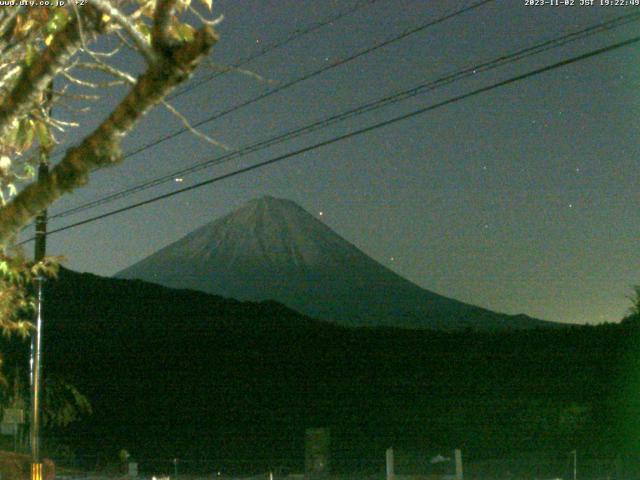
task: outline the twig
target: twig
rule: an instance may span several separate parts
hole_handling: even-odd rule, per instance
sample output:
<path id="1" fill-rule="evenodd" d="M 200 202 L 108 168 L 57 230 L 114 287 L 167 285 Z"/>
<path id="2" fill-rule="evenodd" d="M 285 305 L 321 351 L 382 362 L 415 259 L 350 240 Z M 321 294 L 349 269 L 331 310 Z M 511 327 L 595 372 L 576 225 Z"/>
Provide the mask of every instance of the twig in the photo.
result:
<path id="1" fill-rule="evenodd" d="M 216 18 L 212 20 L 207 19 L 196 9 L 190 5 L 188 10 L 197 17 L 201 23 L 209 26 L 213 28 L 221 23 L 224 19 L 224 15 L 220 15 Z"/>
<path id="2" fill-rule="evenodd" d="M 76 122 L 65 121 L 51 118 L 52 117 L 47 117 L 44 121 L 51 126 L 59 131 L 63 133 L 65 132 L 65 127 L 77 128 L 81 125 Z"/>
<path id="3" fill-rule="evenodd" d="M 21 71 L 22 69 L 20 65 L 14 67 L 6 73 L 0 81 L 0 88 L 4 88 L 7 83 L 14 77 L 18 75 Z"/>
<path id="4" fill-rule="evenodd" d="M 100 52 L 95 50 L 91 50 L 91 54 L 96 56 L 103 57 L 107 58 L 112 57 L 119 53 L 122 48 L 124 44 L 124 42 L 120 41 L 119 44 L 110 51 L 106 52 Z"/>
<path id="5" fill-rule="evenodd" d="M 58 98 L 63 98 L 62 97 L 74 100 L 85 101 L 95 101 L 100 99 L 99 95 L 80 94 L 76 94 L 62 92 L 62 93 L 58 94 Z"/>
<path id="6" fill-rule="evenodd" d="M 158 60 L 158 56 L 141 33 L 120 10 L 113 6 L 109 0 L 93 0 L 93 4 L 104 13 L 111 17 L 116 23 L 124 29 L 137 47 L 140 52 L 150 65 L 155 64 Z"/>
<path id="7" fill-rule="evenodd" d="M 91 70 L 95 70 L 104 72 L 121 79 L 132 85 L 135 84 L 135 78 L 129 74 L 110 65 L 105 62 L 98 61 L 95 63 L 79 63 L 76 67 Z"/>
<path id="8" fill-rule="evenodd" d="M 80 42 L 78 30 L 78 23 L 76 19 L 70 19 L 65 28 L 55 34 L 51 43 L 29 66 L 24 68 L 10 92 L 2 98 L 0 105 L 0 138 L 6 133 L 14 119 L 24 115 L 30 110 L 50 84 L 52 80 L 64 67 L 73 54 L 77 52 Z M 102 32 L 102 22 L 93 9 L 87 8 L 84 15 L 92 21 L 92 31 Z"/>
<path id="9" fill-rule="evenodd" d="M 163 100 L 161 103 L 167 108 L 167 110 L 178 118 L 189 132 L 208 143 L 220 148 L 226 151 L 230 151 L 232 149 L 230 147 L 210 137 L 197 129 L 191 125 L 188 119 L 167 101 Z"/>
<path id="10" fill-rule="evenodd" d="M 193 40 L 182 44 L 171 52 L 171 56 L 161 57 L 161 62 L 149 66 L 146 72 L 138 78 L 135 85 L 109 116 L 78 145 L 68 150 L 62 160 L 51 170 L 50 174 L 22 189 L 14 199 L 0 210 L 0 245 L 6 245 L 9 240 L 40 211 L 44 209 L 61 196 L 85 184 L 88 180 L 90 172 L 122 161 L 121 140 L 150 109 L 162 101 L 170 91 L 190 77 L 193 71 L 208 54 L 218 37 L 212 29 L 206 26 L 196 32 Z"/>
<path id="11" fill-rule="evenodd" d="M 118 80 L 107 82 L 92 82 L 80 79 L 71 75 L 67 71 L 60 72 L 66 79 L 75 84 L 81 86 L 94 89 L 106 88 L 110 88 L 115 86 L 119 86 L 123 84 L 123 80 Z"/>
<path id="12" fill-rule="evenodd" d="M 215 71 L 219 73 L 227 73 L 232 72 L 237 73 L 251 77 L 260 82 L 266 83 L 272 85 L 280 83 L 276 80 L 266 78 L 252 71 L 233 66 L 227 66 L 219 65 L 214 63 L 209 59 L 207 59 L 206 62 L 208 68 Z"/>

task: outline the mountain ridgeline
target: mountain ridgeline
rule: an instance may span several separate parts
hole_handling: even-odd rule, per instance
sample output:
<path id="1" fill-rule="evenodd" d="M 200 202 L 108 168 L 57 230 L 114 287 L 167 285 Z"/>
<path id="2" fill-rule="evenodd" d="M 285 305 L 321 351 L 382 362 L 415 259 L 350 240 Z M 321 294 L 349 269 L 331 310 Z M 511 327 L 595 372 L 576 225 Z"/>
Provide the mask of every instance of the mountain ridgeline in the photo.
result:
<path id="1" fill-rule="evenodd" d="M 124 447 L 140 461 L 144 473 L 158 473 L 171 468 L 170 459 L 181 458 L 185 469 L 246 473 L 267 471 L 284 465 L 299 472 L 303 464 L 305 427 L 330 427 L 334 471 L 383 470 L 385 449 L 392 445 L 400 452 L 423 452 L 423 456 L 462 447 L 467 457 L 510 455 L 519 452 L 564 452 L 577 447 L 583 460 L 588 455 L 615 457 L 623 446 L 638 446 L 638 396 L 640 381 L 640 322 L 611 325 L 520 330 L 451 332 L 386 328 L 348 328 L 308 318 L 276 302 L 242 302 L 191 290 L 176 290 L 136 280 L 109 279 L 62 269 L 59 279 L 45 284 L 45 375 L 62 375 L 92 400 L 94 414 L 64 432 L 60 441 L 71 445 L 79 459 L 89 458 L 89 467 L 95 466 L 96 453 L 112 459 Z M 28 342 L 3 340 L 4 367 L 10 370 L 27 363 Z"/>
<path id="2" fill-rule="evenodd" d="M 260 301 L 273 299 L 311 317 L 334 322 L 346 326 L 388 326 L 419 329 L 457 330 L 466 328 L 483 329 L 522 329 L 554 325 L 525 315 L 506 315 L 451 299 L 419 287 L 375 261 L 292 201 L 267 196 L 252 201 L 224 217 L 200 228 L 117 274 L 116 278 L 139 279 L 174 288 L 188 288 L 241 300 Z"/>
<path id="3" fill-rule="evenodd" d="M 566 465 L 566 452 L 577 448 L 584 466 L 586 457 L 614 459 L 622 452 L 639 452 L 640 319 L 636 318 L 618 325 L 547 327 L 551 324 L 521 316 L 510 317 L 452 300 L 420 288 L 377 263 L 292 202 L 266 197 L 198 230 L 119 275 L 147 279 L 105 278 L 62 269 L 58 280 L 45 283 L 45 373 L 63 376 L 91 400 L 95 414 L 65 431 L 59 442 L 70 445 L 80 459 L 113 458 L 123 448 L 132 453 L 146 475 L 173 469 L 170 459 L 181 458 L 183 470 L 247 474 L 286 469 L 301 471 L 304 464 L 304 430 L 310 427 L 328 427 L 331 432 L 331 464 L 334 472 L 378 472 L 384 469 L 384 452 L 390 445 L 409 458 L 424 458 L 461 447 L 467 460 L 540 452 Z M 10 370 L 27 364 L 28 343 L 3 339 L 4 366 Z"/>

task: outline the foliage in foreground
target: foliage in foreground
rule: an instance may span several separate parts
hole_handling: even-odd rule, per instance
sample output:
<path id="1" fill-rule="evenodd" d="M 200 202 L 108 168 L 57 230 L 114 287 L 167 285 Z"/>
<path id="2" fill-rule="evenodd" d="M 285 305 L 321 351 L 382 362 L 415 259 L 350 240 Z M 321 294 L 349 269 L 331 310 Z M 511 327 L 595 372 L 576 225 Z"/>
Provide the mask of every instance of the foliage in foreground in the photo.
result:
<path id="1" fill-rule="evenodd" d="M 28 320 L 33 310 L 33 300 L 30 287 L 35 277 L 55 274 L 55 260 L 49 258 L 35 265 L 11 248 L 19 232 L 57 199 L 86 184 L 92 171 L 122 162 L 121 142 L 148 111 L 160 103 L 187 122 L 164 98 L 174 88 L 187 80 L 210 51 L 217 38 L 213 28 L 217 21 L 206 18 L 211 12 L 211 0 L 201 0 L 197 3 L 186 0 L 93 0 L 82 5 L 69 1 L 63 6 L 18 6 L 0 9 L 0 254 L 0 329 L 5 333 L 29 334 Z M 63 156 L 51 169 L 50 173 L 36 176 L 36 170 L 59 145 L 67 130 L 80 125 L 83 113 L 100 101 L 110 102 L 106 89 L 121 88 L 122 98 L 105 119 L 75 146 L 56 151 Z M 117 68 L 117 59 L 124 54 L 132 65 L 131 56 L 140 58 L 138 73 Z"/>

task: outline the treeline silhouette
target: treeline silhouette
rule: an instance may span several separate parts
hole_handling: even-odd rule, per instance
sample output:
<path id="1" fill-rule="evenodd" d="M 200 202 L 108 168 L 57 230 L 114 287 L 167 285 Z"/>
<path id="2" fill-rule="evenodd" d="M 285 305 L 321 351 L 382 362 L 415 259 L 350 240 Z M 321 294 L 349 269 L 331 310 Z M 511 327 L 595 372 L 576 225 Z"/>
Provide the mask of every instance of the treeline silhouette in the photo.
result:
<path id="1" fill-rule="evenodd" d="M 640 320 L 636 314 L 619 324 L 495 332 L 445 332 L 390 329 L 348 329 L 304 317 L 275 302 L 242 302 L 188 290 L 177 291 L 139 281 L 109 279 L 62 270 L 59 279 L 46 285 L 44 341 L 44 372 L 62 375 L 92 400 L 94 414 L 64 431 L 48 434 L 71 446 L 80 458 L 100 455 L 114 458 L 125 447 L 134 457 L 178 458 L 211 468 L 236 470 L 303 469 L 305 427 L 328 427 L 331 431 L 333 470 L 350 471 L 382 468 L 385 449 L 391 445 L 404 452 L 441 452 L 460 447 L 468 458 L 497 458 L 532 452 L 568 452 L 577 448 L 583 456 L 614 459 L 640 452 Z M 5 345 L 5 369 L 26 360 L 28 344 L 13 339 Z"/>

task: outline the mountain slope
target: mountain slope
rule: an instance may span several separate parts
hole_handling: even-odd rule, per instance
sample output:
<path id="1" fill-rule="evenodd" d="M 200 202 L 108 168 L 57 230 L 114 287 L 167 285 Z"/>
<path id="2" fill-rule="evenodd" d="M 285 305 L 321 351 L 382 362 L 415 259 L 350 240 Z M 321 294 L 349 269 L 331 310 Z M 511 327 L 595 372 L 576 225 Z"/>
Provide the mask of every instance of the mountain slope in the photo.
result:
<path id="1" fill-rule="evenodd" d="M 282 465 L 303 471 L 305 428 L 321 426 L 331 428 L 332 468 L 337 472 L 379 472 L 384 470 L 385 451 L 390 445 L 431 456 L 461 446 L 471 455 L 496 455 L 541 449 L 557 455 L 570 445 L 581 450 L 584 460 L 590 450 L 601 459 L 606 449 L 617 455 L 624 434 L 637 443 L 637 375 L 640 328 L 637 323 L 499 332 L 443 332 L 377 328 L 347 328 L 309 319 L 273 302 L 253 303 L 226 299 L 191 290 L 175 290 L 139 281 L 109 279 L 62 269 L 58 280 L 45 283 L 43 359 L 45 375 L 61 375 L 91 399 L 94 414 L 61 433 L 91 469 L 97 464 L 95 454 L 114 459 L 123 447 L 133 454 L 146 476 L 174 470 L 170 459 L 181 458 L 181 472 L 246 474 L 264 472 Z M 29 342 L 1 338 L 4 367 L 9 371 L 27 366 Z M 587 419 L 576 418 L 576 407 L 594 409 Z"/>
<path id="2" fill-rule="evenodd" d="M 95 414 L 64 432 L 64 437 L 94 468 L 96 451 L 115 459 L 121 447 L 133 453 L 146 475 L 173 470 L 171 459 L 180 457 L 185 474 L 188 467 L 200 473 L 220 471 L 245 474 L 268 471 L 281 464 L 302 471 L 305 427 L 325 426 L 331 429 L 333 471 L 381 471 L 384 467 L 384 453 L 389 444 L 412 451 L 441 452 L 463 445 L 469 453 L 492 455 L 541 449 L 556 453 L 571 444 L 586 455 L 589 448 L 602 457 L 604 445 L 617 455 L 622 432 L 611 412 L 621 412 L 630 439 L 636 442 L 638 428 L 633 419 L 639 391 L 629 372 L 637 371 L 640 330 L 638 323 L 500 332 L 443 332 L 371 328 L 347 328 L 309 319 L 273 302 L 253 303 L 226 299 L 191 290 L 175 290 L 139 281 L 110 279 L 62 270 L 58 280 L 45 283 L 43 359 L 45 375 L 62 375 L 91 399 Z M 27 365 L 29 342 L 2 338 L 3 363 L 8 372 Z M 576 404 L 594 409 L 589 421 L 573 423 Z M 9 347 L 18 345 L 20 359 Z"/>
<path id="3" fill-rule="evenodd" d="M 292 201 L 267 196 L 250 202 L 238 210 L 195 231 L 117 274 L 117 278 L 140 279 L 175 288 L 189 288 L 243 300 L 258 300 L 274 299 L 304 314 L 350 326 L 392 326 L 412 328 L 456 329 L 469 327 L 483 329 L 506 328 L 530 328 L 550 324 L 521 315 L 513 316 L 500 314 L 451 299 L 421 288 L 396 274 L 372 259 Z"/>

